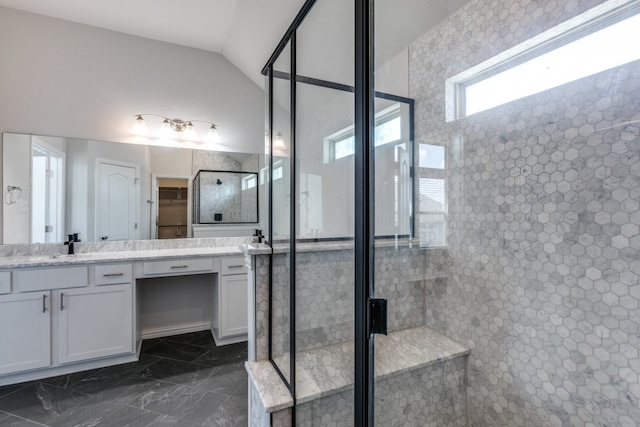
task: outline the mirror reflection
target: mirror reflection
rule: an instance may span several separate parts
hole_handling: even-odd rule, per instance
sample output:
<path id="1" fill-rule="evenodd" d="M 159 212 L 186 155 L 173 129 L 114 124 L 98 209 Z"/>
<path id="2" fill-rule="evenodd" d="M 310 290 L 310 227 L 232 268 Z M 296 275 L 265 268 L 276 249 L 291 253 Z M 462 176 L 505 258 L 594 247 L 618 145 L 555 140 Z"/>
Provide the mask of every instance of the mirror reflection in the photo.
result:
<path id="1" fill-rule="evenodd" d="M 194 205 L 195 209 L 194 216 L 196 224 L 254 223 L 258 223 L 258 174 L 254 172 L 239 172 L 200 170 L 194 179 Z"/>
<path id="2" fill-rule="evenodd" d="M 262 155 L 249 153 L 232 153 L 55 137 L 9 133 L 3 133 L 3 243 L 40 243 L 63 242 L 68 234 L 78 234 L 81 241 L 96 241 L 195 237 L 192 225 L 193 179 L 200 169 L 212 169 L 230 172 L 245 171 L 257 173 L 263 165 Z M 253 217 L 248 210 L 241 222 L 230 219 L 223 223 L 254 223 L 247 229 L 258 228 L 257 191 L 256 187 Z M 195 236 L 212 234 L 200 231 L 195 231 Z"/>

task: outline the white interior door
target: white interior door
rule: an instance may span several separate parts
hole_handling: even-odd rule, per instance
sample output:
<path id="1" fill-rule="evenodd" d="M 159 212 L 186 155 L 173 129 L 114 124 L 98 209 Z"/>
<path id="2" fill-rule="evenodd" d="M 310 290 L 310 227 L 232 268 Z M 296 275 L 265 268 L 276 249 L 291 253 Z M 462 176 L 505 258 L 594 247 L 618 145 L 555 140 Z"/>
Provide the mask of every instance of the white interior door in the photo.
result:
<path id="1" fill-rule="evenodd" d="M 136 173 L 136 167 L 100 162 L 98 166 L 98 193 L 96 210 L 98 221 L 97 240 L 131 240 L 137 238 L 137 221 L 136 196 L 137 192 Z"/>

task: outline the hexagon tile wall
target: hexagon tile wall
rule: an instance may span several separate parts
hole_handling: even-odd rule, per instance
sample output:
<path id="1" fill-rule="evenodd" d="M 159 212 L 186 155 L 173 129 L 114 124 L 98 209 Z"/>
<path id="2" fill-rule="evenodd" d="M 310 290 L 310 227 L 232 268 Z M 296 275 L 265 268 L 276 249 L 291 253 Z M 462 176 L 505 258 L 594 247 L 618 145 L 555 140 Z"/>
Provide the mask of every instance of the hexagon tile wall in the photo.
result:
<path id="1" fill-rule="evenodd" d="M 440 140 L 447 145 L 447 183 L 449 206 L 449 268 L 444 291 L 433 292 L 426 306 L 426 324 L 471 347 L 468 392 L 469 424 L 475 426 L 640 426 L 640 357 L 640 287 L 638 279 L 640 272 L 640 125 L 614 126 L 619 123 L 640 119 L 640 65 L 633 63 L 449 123 L 444 122 L 444 80 L 602 2 L 593 0 L 473 0 L 444 23 L 415 41 L 410 48 L 410 96 L 416 100 L 416 142 Z"/>

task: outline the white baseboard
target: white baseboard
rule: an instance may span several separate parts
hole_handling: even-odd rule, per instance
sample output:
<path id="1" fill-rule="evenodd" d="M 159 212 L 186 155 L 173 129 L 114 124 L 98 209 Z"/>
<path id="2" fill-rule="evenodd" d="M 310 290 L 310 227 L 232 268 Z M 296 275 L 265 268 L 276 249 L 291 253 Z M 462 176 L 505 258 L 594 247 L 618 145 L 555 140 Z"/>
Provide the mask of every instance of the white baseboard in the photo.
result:
<path id="1" fill-rule="evenodd" d="M 214 341 L 216 345 L 217 346 L 221 346 L 238 343 L 240 342 L 244 342 L 248 341 L 248 337 L 246 334 L 242 335 L 238 335 L 230 337 L 222 338 L 218 337 L 218 336 L 215 330 L 212 330 Z"/>
<path id="2" fill-rule="evenodd" d="M 3 375 L 0 379 L 0 386 L 2 386 L 36 380 L 83 371 L 127 363 L 134 362 L 138 359 L 136 353 L 128 353 L 123 355 L 65 365 L 58 366 L 9 375 Z"/>
<path id="3" fill-rule="evenodd" d="M 146 339 L 156 338 L 169 336 L 202 331 L 211 329 L 211 321 L 206 321 L 204 322 L 199 322 L 177 325 L 172 325 L 164 327 L 142 330 L 141 335 L 143 340 Z"/>

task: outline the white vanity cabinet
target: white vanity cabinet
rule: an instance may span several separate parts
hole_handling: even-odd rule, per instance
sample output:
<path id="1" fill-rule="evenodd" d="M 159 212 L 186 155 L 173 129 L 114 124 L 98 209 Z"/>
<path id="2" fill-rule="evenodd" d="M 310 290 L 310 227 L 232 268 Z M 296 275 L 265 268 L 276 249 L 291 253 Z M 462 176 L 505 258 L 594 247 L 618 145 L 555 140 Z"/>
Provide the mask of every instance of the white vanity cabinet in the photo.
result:
<path id="1" fill-rule="evenodd" d="M 106 357 L 127 354 L 133 355 L 133 299 L 132 264 L 115 264 L 108 267 L 79 266 L 32 269 L 19 269 L 14 271 L 15 293 L 0 296 L 0 345 L 0 384 L 4 382 L 1 376 L 32 372 L 42 368 L 59 369 L 66 364 L 86 362 Z"/>
<path id="2" fill-rule="evenodd" d="M 132 284 L 120 284 L 55 291 L 55 299 L 58 303 L 55 308 L 58 312 L 57 332 L 58 338 L 58 363 L 64 363 L 75 362 L 133 352 L 133 325 L 132 302 Z"/>
<path id="3" fill-rule="evenodd" d="M 8 266 L 0 272 L 0 386 L 136 361 L 143 337 L 160 336 L 211 329 L 216 343 L 222 345 L 246 341 L 248 328 L 248 280 L 244 257 L 225 253 L 203 254 L 187 249 L 188 254 L 176 255 L 164 251 L 128 260 L 109 254 L 101 259 L 95 255 L 67 259 L 57 256 L 38 261 Z"/>
<path id="4" fill-rule="evenodd" d="M 48 367 L 51 363 L 51 317 L 50 312 L 51 304 L 50 291 L 13 294 L 0 296 L 0 355 L 0 375 L 39 368 Z"/>
<path id="5" fill-rule="evenodd" d="M 248 291 L 247 272 L 243 256 L 238 257 L 225 257 L 221 259 L 221 265 L 218 283 L 214 287 L 215 300 L 212 330 L 216 344 L 223 345 L 237 342 L 246 341 L 248 328 Z"/>

